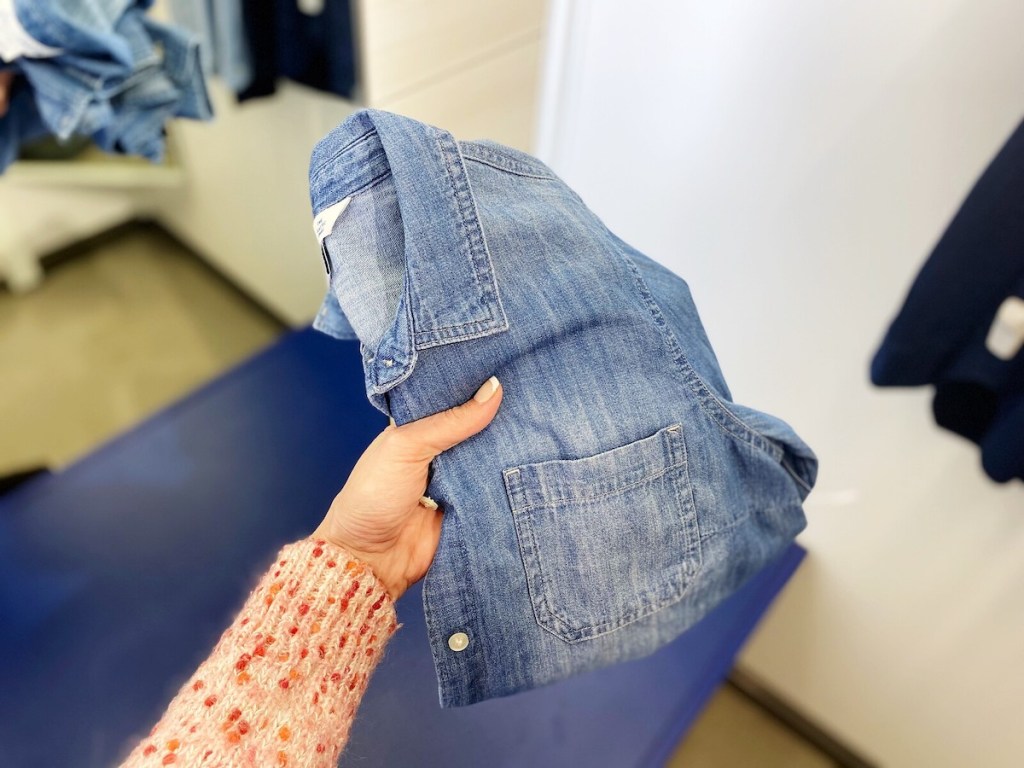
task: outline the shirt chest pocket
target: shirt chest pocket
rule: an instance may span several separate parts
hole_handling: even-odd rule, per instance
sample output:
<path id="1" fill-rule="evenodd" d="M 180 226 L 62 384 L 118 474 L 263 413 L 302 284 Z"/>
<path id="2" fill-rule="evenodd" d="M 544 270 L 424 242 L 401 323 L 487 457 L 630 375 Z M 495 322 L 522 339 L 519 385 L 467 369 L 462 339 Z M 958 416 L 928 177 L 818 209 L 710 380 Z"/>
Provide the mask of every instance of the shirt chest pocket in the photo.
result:
<path id="1" fill-rule="evenodd" d="M 531 463 L 505 469 L 503 474 L 536 620 L 540 626 L 570 643 L 606 634 L 679 600 L 701 565 L 700 537 L 688 472 L 682 425 L 670 424 L 650 436 L 588 457 Z"/>

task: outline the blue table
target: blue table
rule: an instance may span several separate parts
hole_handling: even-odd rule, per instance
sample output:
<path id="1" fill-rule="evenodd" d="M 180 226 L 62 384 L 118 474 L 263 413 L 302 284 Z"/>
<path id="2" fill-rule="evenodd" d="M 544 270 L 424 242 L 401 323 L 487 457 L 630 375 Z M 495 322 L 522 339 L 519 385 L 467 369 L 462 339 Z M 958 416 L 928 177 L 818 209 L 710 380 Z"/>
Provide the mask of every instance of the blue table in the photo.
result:
<path id="1" fill-rule="evenodd" d="M 307 534 L 317 524 L 363 448 L 387 423 L 366 401 L 356 342 L 339 342 L 308 329 L 291 333 L 270 348 L 54 476 L 39 476 L 0 499 L 0 761 L 5 768 L 108 767 L 148 730 L 175 691 L 205 656 L 279 546 Z M 737 651 L 805 554 L 796 545 L 683 637 L 652 656 L 535 691 L 458 710 L 440 710 L 418 588 L 411 589 L 397 607 L 404 626 L 392 642 L 366 696 L 342 766 L 650 766 L 662 764 L 730 668 Z"/>

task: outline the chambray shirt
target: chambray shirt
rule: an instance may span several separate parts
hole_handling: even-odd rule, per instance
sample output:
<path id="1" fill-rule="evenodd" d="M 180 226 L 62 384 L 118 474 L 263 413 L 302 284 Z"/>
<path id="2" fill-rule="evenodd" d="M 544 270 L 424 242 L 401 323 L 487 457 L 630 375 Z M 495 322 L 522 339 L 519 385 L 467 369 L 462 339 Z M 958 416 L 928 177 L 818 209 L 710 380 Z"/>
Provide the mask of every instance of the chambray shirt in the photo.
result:
<path id="1" fill-rule="evenodd" d="M 331 285 L 313 326 L 338 338 L 359 339 L 367 394 L 373 405 L 402 424 L 462 403 L 493 373 L 504 385 L 504 402 L 489 427 L 434 459 L 427 492 L 445 511 L 440 547 L 424 583 L 424 606 L 442 706 L 466 705 L 560 680 L 574 674 L 651 653 L 683 632 L 782 551 L 805 525 L 802 503 L 816 479 L 815 455 L 784 421 L 733 402 L 684 281 L 616 237 L 547 166 L 527 154 L 487 141 L 457 142 L 445 131 L 387 112 L 363 110 L 346 119 L 314 148 L 310 172 L 311 196 Z"/>

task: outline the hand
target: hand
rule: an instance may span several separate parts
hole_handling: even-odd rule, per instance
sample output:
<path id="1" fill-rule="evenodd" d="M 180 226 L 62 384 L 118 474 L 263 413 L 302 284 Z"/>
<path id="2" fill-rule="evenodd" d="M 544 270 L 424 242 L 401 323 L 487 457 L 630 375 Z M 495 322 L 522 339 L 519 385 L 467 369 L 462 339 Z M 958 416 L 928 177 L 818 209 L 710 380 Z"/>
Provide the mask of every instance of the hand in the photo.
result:
<path id="1" fill-rule="evenodd" d="M 15 74 L 14 70 L 2 70 L 0 73 L 0 117 L 4 116 L 8 110 L 9 94 Z"/>
<path id="2" fill-rule="evenodd" d="M 429 464 L 435 456 L 484 429 L 496 414 L 502 398 L 502 388 L 496 377 L 490 377 L 467 403 L 400 426 L 390 425 L 374 439 L 358 460 L 323 521 L 312 536 L 337 544 L 368 565 L 395 601 L 411 585 L 423 577 L 431 563 L 440 538 L 442 510 L 421 505 L 420 500 L 426 489 Z"/>

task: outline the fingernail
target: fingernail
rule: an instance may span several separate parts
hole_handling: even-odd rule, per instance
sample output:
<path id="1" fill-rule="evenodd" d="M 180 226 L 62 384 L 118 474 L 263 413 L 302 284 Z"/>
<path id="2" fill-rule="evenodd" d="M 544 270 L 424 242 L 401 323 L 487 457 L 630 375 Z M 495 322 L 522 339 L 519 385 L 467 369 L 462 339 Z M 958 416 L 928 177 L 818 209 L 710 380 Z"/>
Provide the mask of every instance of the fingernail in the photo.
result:
<path id="1" fill-rule="evenodd" d="M 477 391 L 472 398 L 480 403 L 487 402 L 494 394 L 497 390 L 499 385 L 498 379 L 494 376 L 491 376 Z"/>

